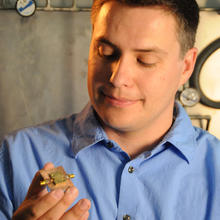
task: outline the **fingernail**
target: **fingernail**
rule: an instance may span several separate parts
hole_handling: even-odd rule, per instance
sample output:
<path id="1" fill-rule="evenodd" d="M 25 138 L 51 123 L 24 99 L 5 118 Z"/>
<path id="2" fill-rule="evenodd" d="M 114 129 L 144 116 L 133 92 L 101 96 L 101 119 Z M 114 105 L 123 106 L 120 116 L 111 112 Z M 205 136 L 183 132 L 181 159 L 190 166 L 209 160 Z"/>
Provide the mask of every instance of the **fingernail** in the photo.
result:
<path id="1" fill-rule="evenodd" d="M 57 199 L 63 198 L 62 197 L 64 194 L 63 190 L 59 189 L 56 189 L 52 191 L 51 194 L 51 195 Z"/>
<path id="2" fill-rule="evenodd" d="M 79 205 L 82 210 L 88 210 L 90 206 L 88 202 L 84 199 L 83 199 L 79 201 Z"/>
<path id="3" fill-rule="evenodd" d="M 65 192 L 66 195 L 77 196 L 78 192 L 77 188 L 75 187 L 69 187 Z"/>

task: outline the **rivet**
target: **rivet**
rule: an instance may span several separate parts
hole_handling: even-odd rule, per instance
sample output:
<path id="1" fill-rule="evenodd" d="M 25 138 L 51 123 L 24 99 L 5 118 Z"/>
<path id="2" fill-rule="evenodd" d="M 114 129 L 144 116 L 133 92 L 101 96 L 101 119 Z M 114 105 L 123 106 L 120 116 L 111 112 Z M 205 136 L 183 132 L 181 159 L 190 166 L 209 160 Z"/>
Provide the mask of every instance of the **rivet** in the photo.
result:
<path id="1" fill-rule="evenodd" d="M 128 172 L 130 173 L 133 173 L 135 169 L 133 168 L 135 167 L 131 166 L 128 168 Z"/>
<path id="2" fill-rule="evenodd" d="M 123 220 L 131 220 L 131 217 L 128 215 L 124 215 L 123 218 Z"/>

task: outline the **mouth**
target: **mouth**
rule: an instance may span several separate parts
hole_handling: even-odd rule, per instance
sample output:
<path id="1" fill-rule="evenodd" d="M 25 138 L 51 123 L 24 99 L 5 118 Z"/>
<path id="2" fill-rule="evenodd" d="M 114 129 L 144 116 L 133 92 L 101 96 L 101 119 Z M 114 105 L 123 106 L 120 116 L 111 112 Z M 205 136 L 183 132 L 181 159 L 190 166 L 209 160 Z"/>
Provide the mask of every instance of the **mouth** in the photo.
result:
<path id="1" fill-rule="evenodd" d="M 112 106 L 119 107 L 127 107 L 132 105 L 138 102 L 138 100 L 133 100 L 126 98 L 116 96 L 108 94 L 102 93 L 102 94 L 104 97 L 105 102 L 110 105 Z"/>

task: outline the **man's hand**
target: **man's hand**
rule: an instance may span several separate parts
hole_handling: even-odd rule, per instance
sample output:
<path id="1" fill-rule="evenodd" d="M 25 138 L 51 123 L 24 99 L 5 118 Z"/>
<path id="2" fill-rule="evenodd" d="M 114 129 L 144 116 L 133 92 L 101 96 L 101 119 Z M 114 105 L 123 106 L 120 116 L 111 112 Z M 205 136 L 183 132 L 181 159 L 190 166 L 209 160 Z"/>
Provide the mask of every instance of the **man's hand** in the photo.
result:
<path id="1" fill-rule="evenodd" d="M 68 211 L 66 211 L 70 206 L 74 202 L 78 195 L 78 189 L 75 187 L 68 188 L 64 193 L 62 189 L 56 189 L 50 192 L 49 193 L 45 187 L 40 186 L 40 176 L 39 172 L 37 172 L 31 184 L 25 199 L 21 205 L 14 214 L 12 220 L 42 220 L 46 219 L 61 220 L 69 220 L 67 219 L 76 220 L 87 220 L 89 216 L 89 209 L 91 205 L 89 199 L 82 199 Z M 47 170 L 52 168 L 55 166 L 51 163 L 47 163 L 43 169 Z"/>

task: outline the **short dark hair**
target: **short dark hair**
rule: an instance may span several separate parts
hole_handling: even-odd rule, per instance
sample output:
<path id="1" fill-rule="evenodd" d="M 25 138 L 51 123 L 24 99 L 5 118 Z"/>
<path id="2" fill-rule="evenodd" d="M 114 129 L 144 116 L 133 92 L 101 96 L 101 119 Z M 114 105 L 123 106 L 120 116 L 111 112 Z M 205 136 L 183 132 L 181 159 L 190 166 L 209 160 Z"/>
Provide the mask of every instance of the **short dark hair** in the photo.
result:
<path id="1" fill-rule="evenodd" d="M 199 8 L 197 3 L 196 0 L 94 0 L 93 3 L 91 15 L 92 24 L 94 24 L 97 16 L 102 6 L 107 2 L 113 1 L 133 7 L 156 6 L 161 6 L 165 10 L 173 14 L 176 20 L 177 24 L 177 35 L 181 48 L 181 54 L 184 55 L 188 50 L 194 46 L 196 35 L 196 33 L 199 21 Z"/>

